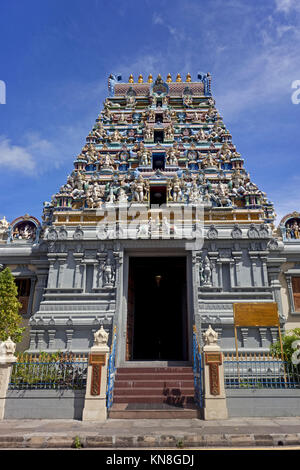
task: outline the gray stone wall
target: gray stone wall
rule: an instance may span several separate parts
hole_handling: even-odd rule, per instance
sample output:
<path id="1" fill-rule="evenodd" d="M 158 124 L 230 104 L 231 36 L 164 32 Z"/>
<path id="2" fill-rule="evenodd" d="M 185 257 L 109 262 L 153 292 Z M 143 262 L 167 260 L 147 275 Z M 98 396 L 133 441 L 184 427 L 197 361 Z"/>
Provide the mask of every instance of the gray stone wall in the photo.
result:
<path id="1" fill-rule="evenodd" d="M 284 389 L 280 390 L 274 389 L 263 389 L 244 390 L 238 389 L 227 389 L 226 392 L 227 404 L 229 417 L 295 417 L 300 415 L 300 389 Z"/>
<path id="2" fill-rule="evenodd" d="M 70 391 L 68 390 L 63 391 L 51 390 L 12 390 L 7 393 L 5 408 L 5 412 L 4 419 L 72 419 L 81 420 L 84 404 L 85 390 Z"/>

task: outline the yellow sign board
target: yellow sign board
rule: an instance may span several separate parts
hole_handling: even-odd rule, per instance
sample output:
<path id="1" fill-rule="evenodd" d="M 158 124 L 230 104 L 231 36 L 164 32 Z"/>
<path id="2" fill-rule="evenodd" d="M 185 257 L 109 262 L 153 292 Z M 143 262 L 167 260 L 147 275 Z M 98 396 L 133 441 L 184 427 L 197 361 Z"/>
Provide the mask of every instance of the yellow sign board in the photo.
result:
<path id="1" fill-rule="evenodd" d="M 234 318 L 234 323 L 235 327 L 252 327 L 266 326 L 264 327 L 273 326 L 280 326 L 279 318 L 278 313 L 278 307 L 276 302 L 270 302 L 264 303 L 260 302 L 254 303 L 237 303 L 233 304 Z"/>

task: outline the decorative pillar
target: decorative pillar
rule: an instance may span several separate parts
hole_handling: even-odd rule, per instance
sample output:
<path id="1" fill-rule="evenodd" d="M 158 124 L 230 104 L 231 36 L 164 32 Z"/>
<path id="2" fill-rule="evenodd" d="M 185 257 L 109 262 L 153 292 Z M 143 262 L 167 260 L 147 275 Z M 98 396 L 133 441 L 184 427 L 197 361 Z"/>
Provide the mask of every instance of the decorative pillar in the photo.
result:
<path id="1" fill-rule="evenodd" d="M 261 340 L 261 347 L 266 348 L 268 346 L 267 339 L 267 328 L 265 327 L 259 327 L 259 331 Z"/>
<path id="2" fill-rule="evenodd" d="M 6 397 L 11 373 L 12 366 L 17 360 L 16 356 L 14 355 L 16 347 L 16 344 L 9 338 L 5 341 L 0 343 L 0 420 L 4 419 Z"/>
<path id="3" fill-rule="evenodd" d="M 57 287 L 59 288 L 63 288 L 64 286 L 64 276 L 65 268 L 67 261 L 67 260 L 64 254 L 59 259 L 59 270 L 58 279 L 58 283 Z"/>
<path id="4" fill-rule="evenodd" d="M 204 390 L 205 396 L 204 419 L 208 420 L 221 419 L 228 419 L 228 414 L 224 383 L 224 378 L 223 361 L 221 349 L 217 343 L 218 335 L 212 328 L 210 324 L 209 327 L 204 334 L 204 338 L 205 346 L 203 347 L 204 357 Z"/>
<path id="5" fill-rule="evenodd" d="M 269 267 L 270 286 L 273 292 L 274 301 L 278 303 L 278 309 L 279 317 L 282 318 L 283 314 L 282 300 L 281 295 L 281 284 L 278 278 L 279 278 L 280 272 L 280 267 Z"/>
<path id="6" fill-rule="evenodd" d="M 74 253 L 73 255 L 75 262 L 74 282 L 73 285 L 74 288 L 78 289 L 82 288 L 82 276 L 80 270 L 81 272 L 81 261 L 83 254 L 81 253 Z"/>
<path id="7" fill-rule="evenodd" d="M 231 259 L 229 264 L 230 276 L 230 280 L 231 288 L 235 287 L 235 278 L 234 273 L 235 263 L 234 259 Z"/>
<path id="8" fill-rule="evenodd" d="M 252 277 L 253 281 L 253 285 L 255 288 L 258 284 L 257 279 L 257 261 L 258 257 L 254 255 L 250 255 L 249 253 L 249 256 L 251 264 Z"/>
<path id="9" fill-rule="evenodd" d="M 99 270 L 99 263 L 97 262 L 95 263 L 93 263 L 93 289 L 94 289 L 98 288 L 98 284 Z"/>
<path id="10" fill-rule="evenodd" d="M 57 259 L 56 255 L 50 254 L 48 254 L 49 266 L 49 272 L 47 288 L 56 288 L 57 286 L 58 274 L 58 270 L 55 269 L 55 264 L 57 260 Z"/>
<path id="11" fill-rule="evenodd" d="M 82 421 L 105 421 L 107 418 L 106 397 L 107 379 L 107 368 L 109 352 L 109 347 L 107 346 L 108 338 L 108 333 L 101 327 L 94 335 L 94 344 L 90 351 L 89 358 L 86 392 Z"/>
<path id="12" fill-rule="evenodd" d="M 32 287 L 31 290 L 34 288 L 35 291 L 33 299 L 32 312 L 33 314 L 37 312 L 39 309 L 41 301 L 42 301 L 46 286 L 47 286 L 48 270 L 47 268 L 38 268 L 37 275 L 37 280 L 34 287 Z"/>
<path id="13" fill-rule="evenodd" d="M 241 285 L 241 264 L 242 252 L 240 251 L 233 251 L 232 254 L 234 262 L 235 271 L 236 287 L 240 287 Z"/>
<path id="14" fill-rule="evenodd" d="M 248 334 L 249 336 L 249 331 L 248 327 L 243 327 L 239 330 L 241 330 L 242 340 L 243 348 L 246 348 L 247 344 Z"/>
<path id="15" fill-rule="evenodd" d="M 263 284 L 264 286 L 268 286 L 268 279 L 267 262 L 267 257 L 265 256 L 261 256 L 262 269 L 263 277 Z"/>

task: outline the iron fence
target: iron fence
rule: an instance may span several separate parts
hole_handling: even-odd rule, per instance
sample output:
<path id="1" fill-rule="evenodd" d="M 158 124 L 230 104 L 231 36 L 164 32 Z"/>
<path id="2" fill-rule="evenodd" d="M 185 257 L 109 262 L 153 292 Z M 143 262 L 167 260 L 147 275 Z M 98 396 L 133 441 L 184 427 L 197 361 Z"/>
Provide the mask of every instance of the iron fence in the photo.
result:
<path id="1" fill-rule="evenodd" d="M 116 369 L 115 363 L 116 347 L 116 327 L 114 327 L 111 347 L 110 354 L 108 362 L 107 383 L 107 409 L 108 411 L 111 407 L 113 403 L 113 397 L 114 385 Z"/>
<path id="2" fill-rule="evenodd" d="M 199 408 L 203 408 L 203 392 L 202 381 L 203 369 L 202 362 L 201 349 L 198 340 L 197 330 L 194 324 L 193 331 L 193 370 L 194 378 L 195 402 Z"/>
<path id="3" fill-rule="evenodd" d="M 72 390 L 80 390 L 86 388 L 88 362 L 85 356 L 76 356 L 71 353 L 65 354 L 53 354 L 49 355 L 43 353 L 39 355 L 22 355 L 18 357 L 18 361 L 13 366 L 9 386 L 9 390 L 36 390 L 41 389 Z"/>
<path id="4" fill-rule="evenodd" d="M 290 361 L 284 361 L 279 358 L 264 354 L 249 354 L 237 358 L 232 355 L 224 355 L 224 374 L 225 388 L 230 389 L 240 389 L 244 388 L 253 389 L 262 389 L 269 388 L 273 389 L 286 388 L 300 388 L 300 367 L 291 363 Z"/>

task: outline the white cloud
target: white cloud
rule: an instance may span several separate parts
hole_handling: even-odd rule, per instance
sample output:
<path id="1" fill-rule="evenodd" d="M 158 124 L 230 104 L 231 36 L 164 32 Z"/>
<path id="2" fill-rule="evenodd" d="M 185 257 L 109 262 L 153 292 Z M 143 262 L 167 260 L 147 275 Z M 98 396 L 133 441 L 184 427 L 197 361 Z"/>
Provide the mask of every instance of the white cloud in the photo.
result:
<path id="1" fill-rule="evenodd" d="M 4 169 L 8 169 L 17 170 L 25 173 L 29 173 L 33 171 L 36 167 L 36 163 L 31 152 L 28 148 L 17 145 L 12 144 L 10 140 L 4 137 L 0 137 L 0 168 Z"/>
<path id="2" fill-rule="evenodd" d="M 24 145 L 13 144 L 11 140 L 4 136 L 0 137 L 0 167 L 2 171 L 7 170 L 14 170 L 35 177 L 39 175 L 44 174 L 51 169 L 60 167 L 68 161 L 70 162 L 70 166 L 72 166 L 74 154 L 79 153 L 84 143 L 84 139 L 82 146 L 76 139 L 80 134 L 79 129 L 67 128 L 60 129 L 55 139 L 55 144 L 35 133 L 29 133 L 23 136 Z M 66 135 L 75 137 L 70 145 L 70 140 L 64 141 Z"/>
<path id="3" fill-rule="evenodd" d="M 300 10 L 299 0 L 275 0 L 276 5 L 276 9 L 285 13 L 289 13 L 292 9 Z"/>

